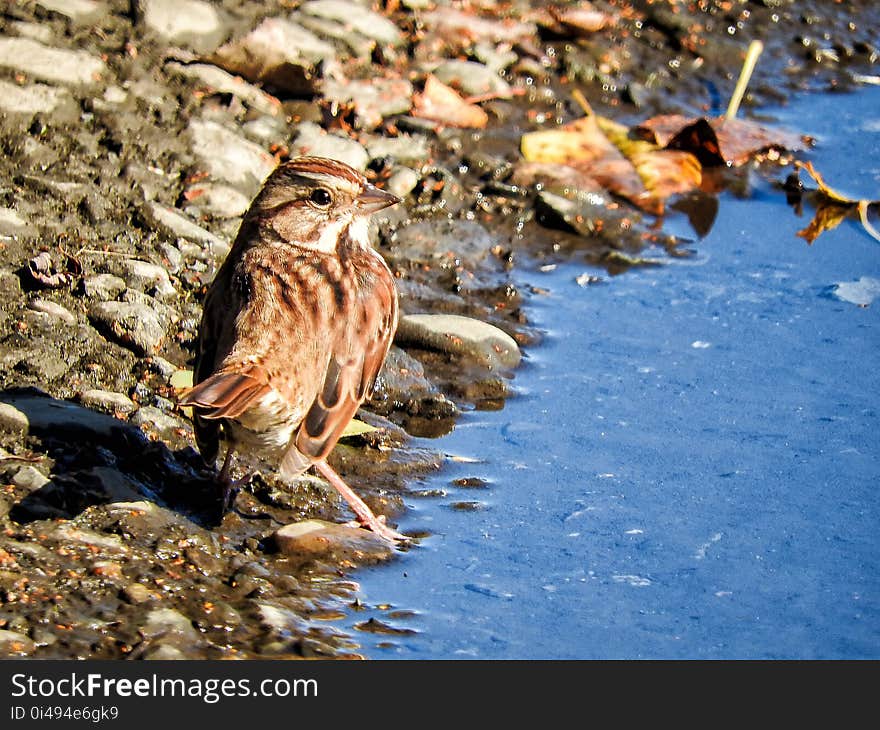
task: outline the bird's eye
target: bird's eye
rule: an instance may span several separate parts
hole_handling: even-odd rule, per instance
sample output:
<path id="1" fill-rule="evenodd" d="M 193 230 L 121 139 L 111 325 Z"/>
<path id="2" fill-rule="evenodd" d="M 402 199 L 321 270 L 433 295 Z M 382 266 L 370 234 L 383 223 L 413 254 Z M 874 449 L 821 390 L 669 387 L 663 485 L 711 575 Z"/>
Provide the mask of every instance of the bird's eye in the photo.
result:
<path id="1" fill-rule="evenodd" d="M 330 205 L 332 201 L 331 193 L 326 188 L 318 188 L 311 192 L 309 198 L 312 203 L 320 207 L 326 207 Z"/>

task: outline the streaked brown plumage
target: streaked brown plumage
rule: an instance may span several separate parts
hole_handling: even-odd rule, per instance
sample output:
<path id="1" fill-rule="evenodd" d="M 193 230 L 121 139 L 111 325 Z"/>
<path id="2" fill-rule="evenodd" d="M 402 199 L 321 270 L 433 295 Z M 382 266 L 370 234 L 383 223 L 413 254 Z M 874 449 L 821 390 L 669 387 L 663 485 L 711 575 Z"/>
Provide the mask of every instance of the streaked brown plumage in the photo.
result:
<path id="1" fill-rule="evenodd" d="M 398 202 L 397 198 L 370 185 L 362 175 L 345 164 L 321 158 L 301 157 L 279 166 L 266 181 L 243 220 L 236 241 L 207 293 L 201 324 L 193 387 L 180 397 L 179 404 L 193 407 L 196 437 L 201 453 L 210 464 L 217 460 L 221 435 L 229 442 L 221 476 L 227 480 L 233 451 L 245 449 L 278 463 L 281 478 L 292 479 L 313 465 L 344 495 L 363 525 L 393 540 L 402 538 L 376 517 L 325 462 L 327 456 L 369 392 L 385 358 L 397 326 L 398 304 L 394 279 L 383 259 L 368 244 L 367 219 L 371 213 Z"/>

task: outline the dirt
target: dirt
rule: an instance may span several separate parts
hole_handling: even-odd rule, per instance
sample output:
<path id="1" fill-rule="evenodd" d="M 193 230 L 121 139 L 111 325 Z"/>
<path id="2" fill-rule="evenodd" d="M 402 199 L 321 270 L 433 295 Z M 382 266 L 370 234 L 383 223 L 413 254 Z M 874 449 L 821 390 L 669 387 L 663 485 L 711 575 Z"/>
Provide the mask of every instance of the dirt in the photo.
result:
<path id="1" fill-rule="evenodd" d="M 30 1 L 8 2 L 0 12 L 0 35 L 11 38 L 38 33 L 48 46 L 84 50 L 107 64 L 103 78 L 91 87 L 68 86 L 70 101 L 50 112 L 0 114 L 0 207 L 14 210 L 22 223 L 0 223 L 0 446 L 0 654 L 52 658 L 177 658 L 357 656 L 358 640 L 333 628 L 332 620 L 357 610 L 356 567 L 389 556 L 367 547 L 319 556 L 280 553 L 270 536 L 284 524 L 314 518 L 343 523 L 349 517 L 317 478 L 281 485 L 265 464 L 242 464 L 242 472 L 259 472 L 239 491 L 233 511 L 220 515 L 215 470 L 198 457 L 187 415 L 176 410 L 172 372 L 191 366 L 202 298 L 220 257 L 207 246 L 162 231 L 144 210 L 149 201 L 183 212 L 190 188 L 205 177 L 188 129 L 192 119 L 220 121 L 283 161 L 295 145 L 297 126 L 307 119 L 362 139 L 347 110 L 267 86 L 282 102 L 277 115 L 263 114 L 231 93 L 215 93 L 169 69 L 169 61 L 191 63 L 198 55 L 165 41 L 147 28 L 137 3 L 111 0 L 99 20 L 83 23 Z M 802 91 L 850 89 L 857 74 L 877 74 L 879 13 L 874 2 L 595 2 L 614 22 L 603 30 L 580 34 L 550 21 L 541 2 L 446 4 L 491 19 L 537 20 L 537 33 L 509 45 L 516 59 L 503 76 L 523 94 L 482 103 L 491 120 L 485 131 L 444 128 L 404 115 L 390 115 L 373 134 L 386 137 L 412 130 L 428 139 L 429 156 L 413 165 L 418 184 L 381 223 L 376 244 L 398 275 L 404 312 L 452 313 L 483 319 L 512 335 L 526 351 L 540 345 L 540 334 L 528 328 L 528 296 L 512 283 L 511 268 L 577 255 L 614 273 L 633 264 L 646 245 L 676 250 L 647 217 L 632 213 L 642 226 L 610 228 L 589 237 L 546 225 L 534 193 L 510 182 L 522 133 L 581 116 L 571 90 L 580 89 L 597 112 L 628 124 L 655 114 L 723 112 L 749 40 L 760 37 L 766 46 L 745 102 L 745 115 Z M 419 476 L 443 468 L 443 456 L 410 440 L 449 432 L 461 408 L 502 408 L 512 381 L 447 353 L 398 349 L 361 417 L 380 429 L 340 444 L 330 460 L 392 524 L 419 495 Z M 426 59 L 475 57 L 474 49 L 428 28 L 405 1 L 381 8 L 404 33 L 400 48 L 375 47 L 368 57 L 344 56 L 346 74 L 370 78 L 386 69 L 405 69 L 417 87 L 424 81 Z M 265 18 L 287 16 L 300 2 L 219 2 L 227 37 L 241 37 Z M 96 316 L 97 303 L 120 300 L 156 318 L 157 333 L 143 332 L 147 345 Z M 126 274 L 124 261 L 150 261 L 167 271 L 170 288 Z M 205 215 L 193 221 L 224 241 L 235 235 L 236 215 Z M 403 164 L 379 157 L 368 168 L 381 181 Z M 482 225 L 490 243 L 465 236 L 449 220 Z M 41 81 L 6 65 L 0 79 L 22 85 Z M 90 389 L 123 395 L 126 399 L 79 402 Z M 42 271 L 30 262 L 46 251 L 52 266 Z M 422 239 L 402 233 L 414 224 L 426 226 Z M 100 274 L 123 277 L 121 294 L 111 279 L 94 280 Z M 363 631 L 390 633 L 390 627 L 370 624 Z M 439 255 L 436 242 L 453 240 Z"/>

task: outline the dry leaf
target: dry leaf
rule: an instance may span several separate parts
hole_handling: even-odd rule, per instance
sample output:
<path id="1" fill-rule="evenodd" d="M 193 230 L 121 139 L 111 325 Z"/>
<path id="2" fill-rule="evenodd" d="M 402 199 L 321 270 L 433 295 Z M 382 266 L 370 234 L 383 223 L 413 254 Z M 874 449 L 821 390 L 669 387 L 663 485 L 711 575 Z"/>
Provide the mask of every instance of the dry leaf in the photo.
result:
<path id="1" fill-rule="evenodd" d="M 431 120 L 449 126 L 464 128 L 484 128 L 488 122 L 488 114 L 477 105 L 468 103 L 455 90 L 439 81 L 432 75 L 428 75 L 423 92 L 414 96 L 413 103 L 413 116 Z"/>

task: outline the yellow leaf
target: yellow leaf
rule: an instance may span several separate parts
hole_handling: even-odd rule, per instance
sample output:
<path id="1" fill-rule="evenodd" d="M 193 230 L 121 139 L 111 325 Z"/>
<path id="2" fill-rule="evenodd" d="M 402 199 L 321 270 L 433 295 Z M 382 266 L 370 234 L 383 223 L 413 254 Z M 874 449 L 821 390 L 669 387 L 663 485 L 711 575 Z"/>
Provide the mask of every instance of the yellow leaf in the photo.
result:
<path id="1" fill-rule="evenodd" d="M 353 437 L 380 430 L 379 429 L 364 422 L 357 419 L 352 419 L 344 430 L 340 438 Z"/>

